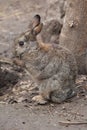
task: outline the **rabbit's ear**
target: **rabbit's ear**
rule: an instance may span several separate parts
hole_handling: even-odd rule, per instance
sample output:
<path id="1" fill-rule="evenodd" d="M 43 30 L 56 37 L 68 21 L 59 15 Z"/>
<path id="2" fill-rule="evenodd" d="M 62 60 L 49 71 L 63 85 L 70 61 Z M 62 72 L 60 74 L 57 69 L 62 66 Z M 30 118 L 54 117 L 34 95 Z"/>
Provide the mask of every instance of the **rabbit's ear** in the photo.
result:
<path id="1" fill-rule="evenodd" d="M 43 23 L 41 23 L 33 29 L 33 32 L 37 35 L 40 33 L 43 27 Z"/>

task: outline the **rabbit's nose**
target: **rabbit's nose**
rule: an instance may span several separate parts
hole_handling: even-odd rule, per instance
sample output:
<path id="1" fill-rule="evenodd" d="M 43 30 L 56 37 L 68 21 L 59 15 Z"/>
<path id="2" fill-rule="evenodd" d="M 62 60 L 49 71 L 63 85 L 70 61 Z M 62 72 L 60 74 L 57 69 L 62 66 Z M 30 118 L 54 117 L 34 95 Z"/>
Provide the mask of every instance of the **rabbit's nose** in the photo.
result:
<path id="1" fill-rule="evenodd" d="M 24 41 L 19 41 L 19 46 L 23 46 L 24 45 Z"/>

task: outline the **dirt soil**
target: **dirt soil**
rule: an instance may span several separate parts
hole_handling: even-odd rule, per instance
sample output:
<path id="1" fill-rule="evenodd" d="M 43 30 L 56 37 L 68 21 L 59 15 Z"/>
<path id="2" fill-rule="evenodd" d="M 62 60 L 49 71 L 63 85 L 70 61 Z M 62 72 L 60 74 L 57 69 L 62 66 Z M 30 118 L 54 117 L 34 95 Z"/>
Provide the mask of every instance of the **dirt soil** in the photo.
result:
<path id="1" fill-rule="evenodd" d="M 78 78 L 76 82 L 77 88 L 81 88 L 77 90 L 78 92 L 77 96 L 70 100 L 61 104 L 57 104 L 49 103 L 48 105 L 42 106 L 36 104 L 32 102 L 31 101 L 32 96 L 38 93 L 38 90 L 35 88 L 32 89 L 32 86 L 28 78 L 29 77 L 22 79 L 23 78 L 22 72 L 20 72 L 15 76 L 19 76 L 21 80 L 20 81 L 14 88 L 10 88 L 8 89 L 5 87 L 6 90 L 10 91 L 9 96 L 7 93 L 3 93 L 3 97 L 1 92 L 0 95 L 0 130 L 52 130 L 87 130 L 87 124 L 85 125 L 64 125 L 59 124 L 60 121 L 79 122 L 83 122 L 81 123 L 87 122 L 87 76 L 78 76 Z M 29 23 L 33 16 L 34 15 L 38 13 L 42 16 L 42 19 L 45 23 L 45 21 L 56 17 L 57 18 L 62 22 L 61 17 L 60 19 L 61 15 L 57 13 L 59 12 L 60 13 L 63 8 L 63 2 L 64 0 L 53 0 L 43 0 L 45 1 L 39 0 L 0 0 L 0 56 L 11 57 L 12 57 L 12 47 L 14 38 L 18 36 L 19 34 L 27 29 Z M 10 68 L 11 72 L 15 72 L 15 75 L 17 71 Z M 62 9 L 58 8 L 58 4 L 60 4 Z M 6 68 L 9 72 L 9 66 L 6 66 Z M 14 78 L 15 81 L 15 79 L 14 75 L 10 75 Z M 11 86 L 12 84 L 9 79 L 10 85 Z M 0 85 L 0 93 L 1 91 L 1 83 Z M 22 87 L 18 88 L 19 84 Z M 17 80 L 13 83 L 16 84 Z M 4 69 L 5 71 L 5 67 L 4 65 Z M 7 78 L 8 80 L 8 75 Z"/>

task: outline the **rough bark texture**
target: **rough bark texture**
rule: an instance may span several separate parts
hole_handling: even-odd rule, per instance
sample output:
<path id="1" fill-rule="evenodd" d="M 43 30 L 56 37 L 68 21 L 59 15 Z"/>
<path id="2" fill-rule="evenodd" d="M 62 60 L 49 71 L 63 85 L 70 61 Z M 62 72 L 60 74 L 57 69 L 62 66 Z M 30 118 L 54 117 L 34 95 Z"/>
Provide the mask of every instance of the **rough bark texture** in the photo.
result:
<path id="1" fill-rule="evenodd" d="M 86 62 L 87 56 L 87 0 L 67 0 L 67 4 L 66 15 L 64 21 L 63 27 L 60 37 L 60 44 L 65 47 L 72 51 L 75 55 L 77 62 L 79 73 L 83 73 L 81 74 L 87 73 L 87 60 Z"/>

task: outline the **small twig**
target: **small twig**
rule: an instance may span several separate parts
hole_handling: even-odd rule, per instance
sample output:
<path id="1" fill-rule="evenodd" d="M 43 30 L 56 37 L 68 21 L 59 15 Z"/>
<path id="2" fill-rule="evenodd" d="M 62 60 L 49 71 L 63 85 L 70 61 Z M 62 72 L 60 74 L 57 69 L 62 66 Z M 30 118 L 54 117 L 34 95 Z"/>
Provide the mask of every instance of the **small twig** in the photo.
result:
<path id="1" fill-rule="evenodd" d="M 74 122 L 64 121 L 60 121 L 59 124 L 64 125 L 82 125 L 87 124 L 87 122 Z"/>
<path id="2" fill-rule="evenodd" d="M 19 16 L 23 14 L 23 12 L 15 11 L 17 12 L 13 12 L 13 14 L 7 15 L 6 15 L 2 13 L 2 15 L 0 12 L 0 17 L 3 17 L 0 19 L 4 20 L 15 16 Z"/>
<path id="3" fill-rule="evenodd" d="M 8 64 L 13 65 L 13 63 L 11 59 L 7 58 L 3 58 L 1 59 L 0 57 L 0 63 L 3 64 Z"/>
<path id="4" fill-rule="evenodd" d="M 32 88 L 28 89 L 28 91 L 32 91 L 32 90 L 36 89 L 36 85 L 35 87 L 30 87 Z"/>

